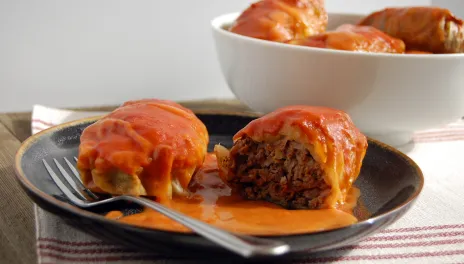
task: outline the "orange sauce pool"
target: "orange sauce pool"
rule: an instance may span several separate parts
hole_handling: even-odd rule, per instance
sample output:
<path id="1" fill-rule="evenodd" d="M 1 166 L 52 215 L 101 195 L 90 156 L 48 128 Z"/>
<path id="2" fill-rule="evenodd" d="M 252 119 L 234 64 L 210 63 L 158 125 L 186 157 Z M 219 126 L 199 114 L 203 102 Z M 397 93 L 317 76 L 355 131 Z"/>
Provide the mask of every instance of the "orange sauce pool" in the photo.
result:
<path id="1" fill-rule="evenodd" d="M 331 229 L 350 225 L 358 222 L 352 212 L 360 193 L 356 187 L 351 188 L 347 201 L 340 209 L 304 210 L 288 210 L 269 202 L 245 200 L 236 194 L 232 193 L 231 189 L 219 179 L 216 158 L 212 153 L 206 157 L 205 163 L 192 179 L 190 185 L 191 197 L 175 197 L 164 205 L 185 214 L 226 230 L 254 235 L 276 235 L 306 233 Z M 188 228 L 147 207 L 143 212 L 127 216 L 118 211 L 109 212 L 106 217 L 130 224 L 140 226 L 170 231 L 185 232 L 191 232 Z"/>

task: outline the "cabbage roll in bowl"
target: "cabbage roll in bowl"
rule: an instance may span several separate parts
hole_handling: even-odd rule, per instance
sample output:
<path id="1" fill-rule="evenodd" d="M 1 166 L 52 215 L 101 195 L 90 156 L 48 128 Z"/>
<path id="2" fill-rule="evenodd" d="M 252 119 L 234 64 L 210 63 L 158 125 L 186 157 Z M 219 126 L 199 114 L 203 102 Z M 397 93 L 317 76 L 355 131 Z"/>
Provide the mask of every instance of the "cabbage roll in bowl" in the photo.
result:
<path id="1" fill-rule="evenodd" d="M 349 116 L 342 111 L 321 107 L 299 106 L 292 106 L 279 109 L 253 121 L 235 135 L 233 147 L 229 150 L 219 145 L 215 146 L 221 178 L 247 199 L 269 201 L 289 209 L 316 209 L 335 208 L 344 204 L 348 193 L 359 174 L 362 163 L 367 147 L 367 139 L 354 125 Z"/>
<path id="2" fill-rule="evenodd" d="M 464 53 L 464 22 L 452 14 L 450 10 L 437 7 L 415 7 L 393 8 L 387 8 L 373 13 L 362 19 L 358 25 L 372 26 L 395 38 L 402 39 L 409 50 L 416 50 L 434 53 Z"/>
<path id="3" fill-rule="evenodd" d="M 360 26 L 348 24 L 343 24 L 333 31 L 328 31 L 318 35 L 311 36 L 305 39 L 297 39 L 287 42 L 290 44 L 313 47 L 331 49 L 362 52 L 391 53 L 404 53 L 405 49 L 405 45 L 403 41 L 392 37 L 373 27 L 367 26 Z"/>
<path id="4" fill-rule="evenodd" d="M 202 164 L 206 155 L 209 138 L 206 127 L 195 115 L 192 111 L 174 102 L 154 99 L 147 99 L 127 102 L 114 111 L 88 127 L 83 132 L 80 139 L 79 153 L 77 166 L 80 172 L 83 183 L 92 190 L 117 195 L 121 194 L 155 196 L 160 201 L 171 199 L 173 194 L 186 195 L 188 185 L 193 174 Z"/>
<path id="5" fill-rule="evenodd" d="M 236 20 L 231 27 L 229 31 L 246 36 L 266 40 L 281 42 L 285 42 L 297 38 L 304 38 L 312 35 L 321 33 L 325 31 L 328 21 L 327 14 L 323 0 L 262 0 L 254 3 L 247 8 Z"/>

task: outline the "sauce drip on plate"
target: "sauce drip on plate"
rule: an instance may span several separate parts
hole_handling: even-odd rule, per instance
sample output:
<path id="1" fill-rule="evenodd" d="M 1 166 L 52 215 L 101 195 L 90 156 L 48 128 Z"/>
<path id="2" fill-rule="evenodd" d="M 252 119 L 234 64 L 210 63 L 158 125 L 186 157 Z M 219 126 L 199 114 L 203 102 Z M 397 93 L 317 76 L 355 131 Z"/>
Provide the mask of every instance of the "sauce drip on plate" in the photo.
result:
<path id="1" fill-rule="evenodd" d="M 356 187 L 351 188 L 345 204 L 338 209 L 308 210 L 288 210 L 269 202 L 245 200 L 237 194 L 233 193 L 229 187 L 219 178 L 216 157 L 212 154 L 208 154 L 204 164 L 194 176 L 189 186 L 192 196 L 184 198 L 175 197 L 164 205 L 190 216 L 229 231 L 254 235 L 277 235 L 307 233 L 331 229 L 350 225 L 357 222 L 352 212 L 360 193 Z M 147 207 L 143 212 L 123 217 L 122 213 L 115 211 L 109 212 L 106 217 L 130 224 L 145 227 L 178 232 L 191 232 L 188 228 Z"/>

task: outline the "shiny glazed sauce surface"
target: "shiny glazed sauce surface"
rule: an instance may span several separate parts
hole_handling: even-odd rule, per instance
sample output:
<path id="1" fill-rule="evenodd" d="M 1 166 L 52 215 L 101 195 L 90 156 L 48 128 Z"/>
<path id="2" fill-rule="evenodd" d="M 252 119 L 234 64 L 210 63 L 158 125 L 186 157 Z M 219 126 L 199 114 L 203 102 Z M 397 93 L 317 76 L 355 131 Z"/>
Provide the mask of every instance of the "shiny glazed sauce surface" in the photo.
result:
<path id="1" fill-rule="evenodd" d="M 226 230 L 254 235 L 276 235 L 293 234 L 313 232 L 337 228 L 354 224 L 357 220 L 352 213 L 360 193 L 357 188 L 352 188 L 343 207 L 336 209 L 310 210 L 289 210 L 265 201 L 253 201 L 245 200 L 235 193 L 219 179 L 215 154 L 208 154 L 202 168 L 196 173 L 189 186 L 192 195 L 188 197 L 175 197 L 164 205 L 190 216 Z M 153 210 L 146 208 L 143 212 L 127 216 L 118 211 L 109 212 L 106 217 L 130 224 L 145 227 L 178 232 L 191 232 L 189 229 Z"/>

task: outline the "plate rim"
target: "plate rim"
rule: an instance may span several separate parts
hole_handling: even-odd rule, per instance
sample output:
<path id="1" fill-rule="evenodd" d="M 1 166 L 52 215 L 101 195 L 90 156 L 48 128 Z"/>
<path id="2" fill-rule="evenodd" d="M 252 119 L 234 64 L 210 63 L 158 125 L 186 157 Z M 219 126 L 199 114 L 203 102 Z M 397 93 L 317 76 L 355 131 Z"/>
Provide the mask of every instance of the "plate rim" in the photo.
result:
<path id="1" fill-rule="evenodd" d="M 88 123 L 95 122 L 106 115 L 100 115 L 91 117 L 83 118 L 68 122 L 63 123 L 49 128 L 32 135 L 22 142 L 20 147 L 17 151 L 14 164 L 16 180 L 28 191 L 39 197 L 46 202 L 63 210 L 70 214 L 92 219 L 90 220 L 102 223 L 109 222 L 112 224 L 119 225 L 123 228 L 132 228 L 163 233 L 168 235 L 172 235 L 188 237 L 202 237 L 197 234 L 192 232 L 179 232 L 133 225 L 115 220 L 106 218 L 102 215 L 91 212 L 66 202 L 57 199 L 39 189 L 27 179 L 21 165 L 23 154 L 40 138 L 44 135 L 70 127 Z M 371 223 L 388 216 L 408 207 L 408 205 L 412 205 L 422 192 L 425 180 L 423 173 L 419 166 L 409 157 L 398 149 L 379 141 L 366 136 L 368 140 L 368 144 L 373 143 L 386 150 L 394 153 L 403 159 L 415 170 L 419 180 L 419 186 L 411 196 L 404 202 L 394 208 L 376 216 L 355 223 L 347 226 L 331 229 L 304 233 L 288 234 L 284 234 L 256 235 L 256 237 L 262 237 L 274 239 L 290 239 L 304 236 L 325 234 L 347 230 Z M 192 110 L 195 114 L 206 115 L 224 115 L 256 118 L 262 115 L 254 113 L 222 110 Z M 41 207 L 34 201 L 37 206 Z M 30 196 L 29 199 L 33 200 Z"/>

